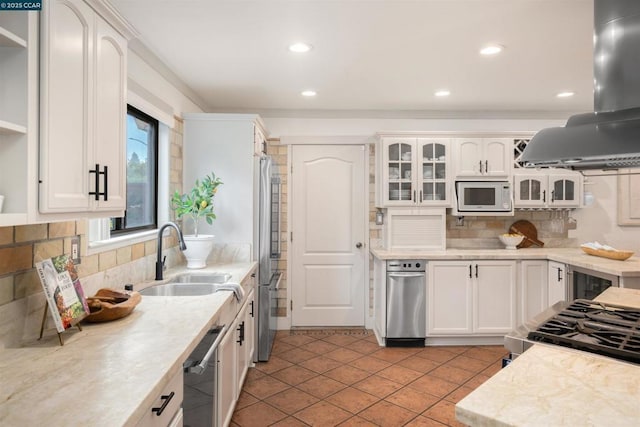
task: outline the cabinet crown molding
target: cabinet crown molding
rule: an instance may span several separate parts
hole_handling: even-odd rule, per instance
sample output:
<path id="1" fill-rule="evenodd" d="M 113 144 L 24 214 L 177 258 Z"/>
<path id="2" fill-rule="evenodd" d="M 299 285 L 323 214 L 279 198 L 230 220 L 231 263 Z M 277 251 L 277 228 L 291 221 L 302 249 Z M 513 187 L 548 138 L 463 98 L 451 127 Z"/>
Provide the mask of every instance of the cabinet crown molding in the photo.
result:
<path id="1" fill-rule="evenodd" d="M 139 38 L 140 34 L 121 14 L 108 0 L 84 0 L 89 6 L 97 12 L 100 16 L 106 20 L 128 41 L 135 38 Z"/>

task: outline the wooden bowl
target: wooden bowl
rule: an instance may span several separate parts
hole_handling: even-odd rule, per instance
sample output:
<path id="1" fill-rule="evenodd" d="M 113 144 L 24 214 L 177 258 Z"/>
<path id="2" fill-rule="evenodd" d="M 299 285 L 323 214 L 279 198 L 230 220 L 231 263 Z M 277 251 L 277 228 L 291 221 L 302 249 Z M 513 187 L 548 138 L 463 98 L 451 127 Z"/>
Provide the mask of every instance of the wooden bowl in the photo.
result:
<path id="1" fill-rule="evenodd" d="M 91 311 L 91 313 L 82 320 L 90 322 L 103 322 L 115 320 L 126 316 L 130 314 L 141 300 L 141 296 L 138 292 L 132 291 L 122 291 L 105 288 L 98 291 L 94 296 L 86 298 Z"/>
<path id="2" fill-rule="evenodd" d="M 619 260 L 623 261 L 631 257 L 635 253 L 631 251 L 609 250 L 595 249 L 583 246 L 580 248 L 586 253 L 590 255 L 607 258 L 610 259 Z"/>

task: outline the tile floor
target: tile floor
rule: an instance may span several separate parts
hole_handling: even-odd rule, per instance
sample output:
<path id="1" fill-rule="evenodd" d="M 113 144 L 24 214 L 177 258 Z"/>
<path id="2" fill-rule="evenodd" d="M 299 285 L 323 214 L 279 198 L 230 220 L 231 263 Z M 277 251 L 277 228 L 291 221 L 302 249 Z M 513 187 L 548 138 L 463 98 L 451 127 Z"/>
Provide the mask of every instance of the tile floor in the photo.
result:
<path id="1" fill-rule="evenodd" d="M 507 353 L 502 346 L 461 346 L 410 348 L 389 348 L 379 347 L 372 331 L 358 330 L 311 331 L 278 331 L 270 360 L 250 368 L 231 423 L 233 427 L 274 426 L 459 426 L 454 414 L 455 404 L 501 368 L 501 360 Z"/>

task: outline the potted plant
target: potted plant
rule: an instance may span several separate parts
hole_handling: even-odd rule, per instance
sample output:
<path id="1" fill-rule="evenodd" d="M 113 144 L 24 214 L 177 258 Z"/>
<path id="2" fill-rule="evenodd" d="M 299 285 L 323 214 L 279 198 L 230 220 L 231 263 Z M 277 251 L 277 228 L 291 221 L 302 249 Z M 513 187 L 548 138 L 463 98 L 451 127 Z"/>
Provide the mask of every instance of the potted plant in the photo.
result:
<path id="1" fill-rule="evenodd" d="M 214 210 L 213 199 L 222 181 L 213 172 L 200 180 L 196 180 L 194 186 L 190 192 L 182 194 L 176 191 L 171 198 L 171 205 L 178 220 L 185 216 L 192 219 L 194 228 L 194 234 L 184 236 L 187 248 L 183 252 L 187 260 L 187 268 L 201 268 L 205 267 L 207 258 L 213 247 L 214 235 L 198 235 L 198 222 L 203 217 L 210 226 L 216 217 Z"/>

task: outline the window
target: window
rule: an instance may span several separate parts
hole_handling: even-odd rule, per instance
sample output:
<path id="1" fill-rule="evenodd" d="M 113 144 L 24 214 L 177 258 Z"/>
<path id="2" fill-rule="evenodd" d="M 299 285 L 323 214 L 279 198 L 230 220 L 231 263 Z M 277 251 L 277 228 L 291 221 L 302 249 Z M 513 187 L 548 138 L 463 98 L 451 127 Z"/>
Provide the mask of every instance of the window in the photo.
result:
<path id="1" fill-rule="evenodd" d="M 157 225 L 157 210 L 158 160 L 158 120 L 128 105 L 127 117 L 127 203 L 124 218 L 111 218 L 110 225 L 111 235 L 120 234 L 148 229 L 155 229 Z"/>

